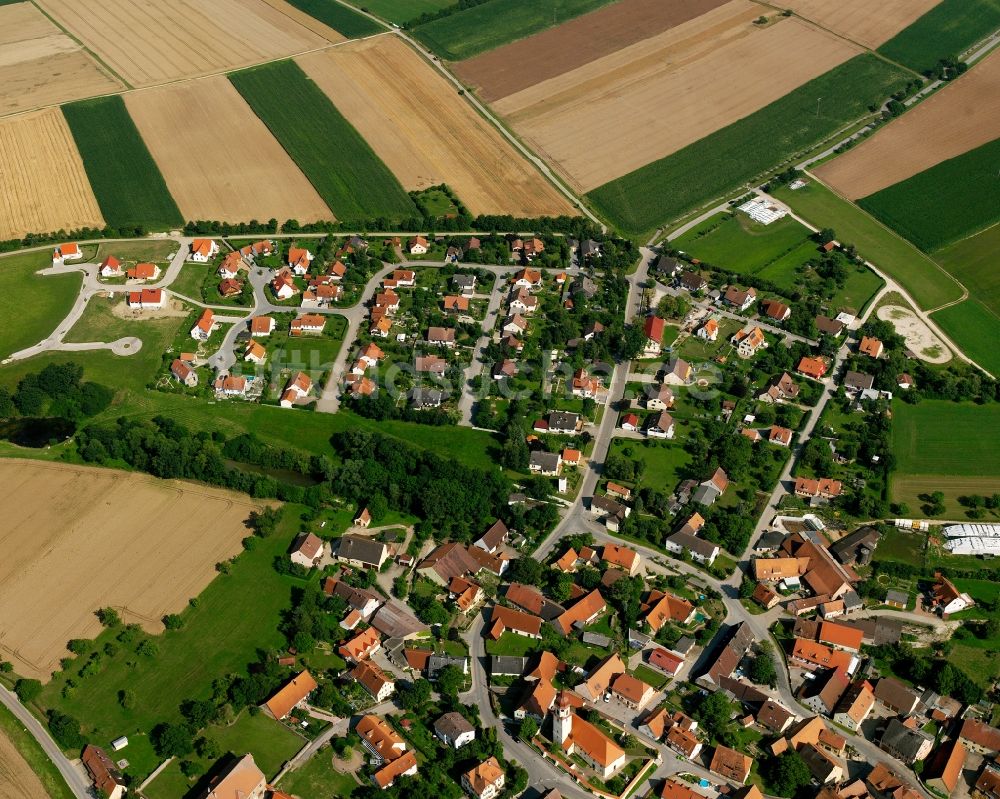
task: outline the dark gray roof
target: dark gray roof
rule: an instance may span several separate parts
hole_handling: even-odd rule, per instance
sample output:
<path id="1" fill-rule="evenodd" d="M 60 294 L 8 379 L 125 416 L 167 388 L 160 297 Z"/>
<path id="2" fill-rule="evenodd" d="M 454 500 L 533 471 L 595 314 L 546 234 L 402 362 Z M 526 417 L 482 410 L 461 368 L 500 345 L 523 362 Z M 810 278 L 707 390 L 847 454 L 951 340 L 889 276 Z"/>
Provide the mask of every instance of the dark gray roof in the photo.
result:
<path id="1" fill-rule="evenodd" d="M 799 754 L 815 780 L 822 784 L 826 783 L 830 779 L 833 772 L 838 768 L 838 763 L 813 745 L 807 743 L 800 747 Z"/>
<path id="2" fill-rule="evenodd" d="M 441 405 L 445 397 L 445 392 L 439 389 L 432 389 L 416 387 L 409 392 L 408 398 L 412 405 L 423 407 L 437 407 Z"/>
<path id="3" fill-rule="evenodd" d="M 560 461 L 560 455 L 557 453 L 552 453 L 541 451 L 533 451 L 530 456 L 529 466 L 538 468 L 544 472 L 554 472 L 558 469 Z"/>
<path id="4" fill-rule="evenodd" d="M 880 746 L 885 750 L 897 755 L 906 762 L 914 760 L 919 750 L 932 737 L 922 731 L 909 728 L 902 724 L 897 718 L 893 718 L 889 722 L 880 740 Z"/>
<path id="5" fill-rule="evenodd" d="M 679 282 L 682 287 L 690 291 L 698 290 L 705 287 L 707 283 L 703 277 L 696 272 L 688 271 L 683 271 L 679 277 Z"/>
<path id="6" fill-rule="evenodd" d="M 689 533 L 683 532 L 677 532 L 670 536 L 667 541 L 688 550 L 696 553 L 705 558 L 710 558 L 716 551 L 717 545 Z"/>
<path id="7" fill-rule="evenodd" d="M 706 506 L 712 505 L 721 496 L 721 492 L 713 485 L 699 485 L 692 495 L 690 500 Z"/>
<path id="8" fill-rule="evenodd" d="M 459 288 L 473 287 L 476 283 L 476 277 L 473 275 L 455 274 L 452 279 L 455 286 Z"/>
<path id="9" fill-rule="evenodd" d="M 570 430 L 575 431 L 577 425 L 579 421 L 579 414 L 561 411 L 551 411 L 548 415 L 548 423 L 551 430 Z"/>
<path id="10" fill-rule="evenodd" d="M 871 643 L 877 646 L 885 644 L 898 643 L 902 636 L 903 624 L 900 620 L 880 616 L 880 617 L 851 620 L 838 620 L 839 624 L 863 631 L 865 643 Z"/>
<path id="11" fill-rule="evenodd" d="M 608 648 L 611 643 L 611 639 L 604 635 L 591 632 L 584 632 L 582 636 L 583 643 L 590 644 L 603 648 Z"/>
<path id="12" fill-rule="evenodd" d="M 469 670 L 469 659 L 465 657 L 446 655 L 438 655 L 434 654 L 429 657 L 427 668 L 428 677 L 432 679 L 443 669 L 448 666 L 454 666 L 460 669 L 463 673 L 467 674 Z"/>
<path id="13" fill-rule="evenodd" d="M 844 377 L 844 387 L 861 390 L 873 388 L 874 376 L 868 374 L 854 371 L 848 371 Z"/>
<path id="14" fill-rule="evenodd" d="M 344 535 L 338 541 L 338 557 L 350 560 L 355 560 L 374 565 L 379 563 L 383 556 L 385 548 L 384 544 L 366 536 Z"/>
<path id="15" fill-rule="evenodd" d="M 765 532 L 758 540 L 755 549 L 762 551 L 777 551 L 780 547 L 786 535 L 780 531 L 774 530 Z"/>
<path id="16" fill-rule="evenodd" d="M 497 676 L 520 676 L 527 669 L 528 657 L 502 656 L 491 656 L 490 670 L 492 675 Z"/>
<path id="17" fill-rule="evenodd" d="M 886 598 L 887 603 L 892 602 L 905 605 L 909 602 L 909 596 L 908 592 L 897 589 L 891 589 L 887 591 Z"/>
<path id="18" fill-rule="evenodd" d="M 609 515 L 624 518 L 626 514 L 626 506 L 606 496 L 594 496 L 591 501 L 591 506 L 596 509 Z"/>
<path id="19" fill-rule="evenodd" d="M 829 551 L 842 563 L 850 565 L 858 561 L 859 557 L 865 550 L 873 551 L 881 538 L 881 534 L 878 529 L 867 524 L 829 546 Z"/>
<path id="20" fill-rule="evenodd" d="M 476 728 L 463 716 L 457 712 L 449 712 L 442 716 L 435 722 L 434 727 L 435 732 L 452 740 L 465 733 L 474 732 Z"/>

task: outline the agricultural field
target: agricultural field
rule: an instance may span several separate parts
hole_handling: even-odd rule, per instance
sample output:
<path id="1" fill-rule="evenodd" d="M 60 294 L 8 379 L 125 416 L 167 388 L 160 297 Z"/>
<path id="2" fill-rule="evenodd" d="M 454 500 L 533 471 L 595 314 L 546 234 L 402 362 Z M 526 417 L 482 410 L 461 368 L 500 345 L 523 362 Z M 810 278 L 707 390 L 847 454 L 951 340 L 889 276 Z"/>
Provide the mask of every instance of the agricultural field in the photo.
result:
<path id="1" fill-rule="evenodd" d="M 440 19 L 413 28 L 413 35 L 441 57 L 453 61 L 458 61 L 531 35 L 608 4 L 613 0 L 491 0 L 480 5 L 467 8 Z"/>
<path id="2" fill-rule="evenodd" d="M 852 199 L 867 196 L 908 178 L 943 161 L 961 155 L 994 139 L 1000 131 L 1000 107 L 990 99 L 1000 96 L 1000 51 L 994 51 L 959 80 L 955 80 L 854 148 L 814 170 L 815 174 L 839 193 Z"/>
<path id="3" fill-rule="evenodd" d="M 221 72 L 295 54 L 328 44 L 327 40 L 262 0 L 214 0 L 210 3 L 185 0 L 152 4 L 137 0 L 43 0 L 38 5 L 85 45 L 132 87 L 146 87 L 174 80 Z"/>
<path id="4" fill-rule="evenodd" d="M 395 23 L 402 25 L 418 17 L 423 14 L 436 12 L 455 4 L 453 0 L 365 0 L 365 7 L 369 12 Z"/>
<path id="5" fill-rule="evenodd" d="M 5 528 L 3 539 L 5 555 L 0 571 L 0 624 L 6 633 L 0 648 L 21 675 L 47 681 L 66 653 L 68 638 L 92 638 L 102 629 L 93 612 L 102 607 L 116 607 L 126 620 L 137 622 L 150 632 L 160 632 L 163 614 L 180 612 L 215 576 L 214 564 L 237 553 L 247 532 L 244 521 L 258 504 L 244 496 L 195 484 L 161 481 L 143 475 L 34 461 L 0 460 Z"/>
<path id="6" fill-rule="evenodd" d="M 804 187 L 794 191 L 784 187 L 775 188 L 772 193 L 775 197 L 790 206 L 795 212 L 818 228 L 829 227 L 834 229 L 840 241 L 855 245 L 860 255 L 871 262 L 881 271 L 899 282 L 924 310 L 932 309 L 962 297 L 962 286 L 936 263 L 910 243 L 851 203 L 816 181 L 811 181 Z"/>
<path id="7" fill-rule="evenodd" d="M 0 796 L 4 799 L 73 799 L 74 795 L 42 748 L 21 723 L 6 707 L 0 707 Z"/>
<path id="8" fill-rule="evenodd" d="M 1000 376 L 1000 351 L 995 343 L 1000 340 L 1000 318 L 995 310 L 988 308 L 976 298 L 972 298 L 933 313 L 932 318 L 966 355 L 995 376 Z"/>
<path id="9" fill-rule="evenodd" d="M 978 234 L 934 253 L 935 260 L 958 280 L 967 286 L 974 287 L 975 298 L 1000 318 L 1000 271 L 996 268 L 998 253 L 1000 253 L 1000 225 L 995 225 Z"/>
<path id="10" fill-rule="evenodd" d="M 0 120 L 0 173 L 4 178 L 0 191 L 0 240 L 21 237 L 28 233 L 42 233 L 86 227 L 102 227 L 104 223 L 99 206 L 87 179 L 83 164 L 63 115 L 57 107 Z"/>
<path id="11" fill-rule="evenodd" d="M 665 3 L 660 0 L 620 0 L 610 6 L 606 6 L 552 28 L 455 64 L 454 70 L 463 81 L 474 87 L 482 98 L 491 102 L 558 76 L 691 20 L 729 0 L 690 0 L 684 3 Z"/>
<path id="12" fill-rule="evenodd" d="M 225 76 L 217 76 L 127 94 L 125 102 L 185 218 L 237 222 L 275 218 L 283 221 L 292 217 L 304 223 L 333 218 L 324 201 Z"/>
<path id="13" fill-rule="evenodd" d="M 591 191 L 588 196 L 596 208 L 618 226 L 631 233 L 643 233 L 730 192 L 829 136 L 867 113 L 868 105 L 880 103 L 905 82 L 905 73 L 866 53 L 858 56 L 795 89 L 769 105 L 668 156 Z M 759 33 L 780 29 L 787 21 Z"/>
<path id="14" fill-rule="evenodd" d="M 570 183 L 580 191 L 589 191 L 675 152 L 771 104 L 803 84 L 844 63 L 859 52 L 857 48 L 796 18 L 783 18 L 763 28 L 752 23 L 760 16 L 760 7 L 743 0 L 733 0 L 686 23 L 535 86 L 519 91 L 494 103 L 494 107 L 526 142 L 553 163 Z M 616 136 L 606 136 L 610 119 L 628 120 L 616 128 Z"/>
<path id="15" fill-rule="evenodd" d="M 340 35 L 340 38 L 355 38 L 372 35 L 383 31 L 382 26 L 363 15 L 333 0 L 288 0 L 288 4 L 300 12 L 308 15 Z M 274 6 L 276 0 L 264 0 Z M 286 5 L 283 1 L 280 5 Z"/>
<path id="16" fill-rule="evenodd" d="M 48 799 L 48 794 L 38 777 L 8 737 L 0 729 L 0 799 Z"/>
<path id="17" fill-rule="evenodd" d="M 4 53 L 0 69 L 0 116 L 119 90 L 124 86 L 28 1 L 0 6 L 0 45 Z"/>
<path id="18" fill-rule="evenodd" d="M 1000 161 L 1000 137 L 991 142 L 925 170 L 908 179 L 858 200 L 860 206 L 927 252 L 932 252 L 978 232 L 1000 221 L 1000 183 L 997 179 L 996 166 Z"/>
<path id="19" fill-rule="evenodd" d="M 51 266 L 51 256 L 47 250 L 3 256 L 0 260 L 0 319 L 17 320 L 17 324 L 5 323 L 0 352 L 0 359 L 39 342 L 49 336 L 73 306 L 83 281 L 79 274 L 44 276 L 36 275 L 37 271 Z"/>
<path id="20" fill-rule="evenodd" d="M 73 136 L 103 216 L 109 226 L 119 228 L 143 226 L 149 229 L 170 229 L 181 226 L 184 220 L 157 166 L 129 114 L 121 97 L 116 95 L 62 106 L 62 110 Z"/>
<path id="21" fill-rule="evenodd" d="M 353 43 L 298 58 L 299 65 L 354 126 L 407 190 L 419 190 L 446 182 L 473 214 L 509 214 L 520 217 L 573 214 L 573 207 L 552 185 L 467 103 L 441 75 L 398 37 L 388 36 Z M 384 120 L 392 118 L 395 122 L 388 126 Z M 406 115 L 397 111 L 408 106 Z"/>
<path id="22" fill-rule="evenodd" d="M 993 33 L 1000 25 L 1000 0 L 944 0 L 879 48 L 879 53 L 920 73 L 933 70 L 940 59 L 958 56 L 973 45 Z"/>
<path id="23" fill-rule="evenodd" d="M 368 144 L 315 83 L 293 62 L 279 62 L 229 75 L 230 80 L 300 168 L 332 211 L 340 220 L 359 220 L 382 216 L 396 218 L 416 214 L 415 206 L 399 182 Z M 289 108 L 309 109 L 309 125 L 303 125 L 297 115 L 287 113 Z"/>
<path id="24" fill-rule="evenodd" d="M 781 7 L 789 9 L 812 22 L 846 37 L 868 48 L 875 49 L 908 26 L 938 4 L 941 0 L 883 0 L 875 7 L 867 0 L 842 0 L 834 4 L 826 0 L 786 0 Z"/>
<path id="25" fill-rule="evenodd" d="M 317 34 L 331 43 L 338 43 L 353 35 L 334 28 L 317 18 L 318 14 L 310 13 L 301 7 L 309 4 L 309 0 L 263 0 L 263 2 L 275 9 L 285 16 L 297 22 L 307 29 Z M 325 16 L 341 19 L 341 26 L 347 29 L 360 25 L 359 21 L 369 22 L 366 18 L 335 2 L 320 4 L 330 9 Z"/>

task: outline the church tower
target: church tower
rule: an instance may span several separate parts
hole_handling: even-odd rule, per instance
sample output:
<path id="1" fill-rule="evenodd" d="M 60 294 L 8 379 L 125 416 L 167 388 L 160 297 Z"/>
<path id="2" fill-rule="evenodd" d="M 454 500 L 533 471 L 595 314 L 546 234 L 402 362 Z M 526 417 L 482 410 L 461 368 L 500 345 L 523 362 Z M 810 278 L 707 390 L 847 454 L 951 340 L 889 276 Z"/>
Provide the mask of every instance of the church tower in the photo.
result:
<path id="1" fill-rule="evenodd" d="M 573 708 L 569 698 L 565 691 L 561 691 L 557 697 L 556 706 L 556 711 L 553 717 L 553 739 L 557 743 L 563 746 L 572 733 L 573 715 Z"/>

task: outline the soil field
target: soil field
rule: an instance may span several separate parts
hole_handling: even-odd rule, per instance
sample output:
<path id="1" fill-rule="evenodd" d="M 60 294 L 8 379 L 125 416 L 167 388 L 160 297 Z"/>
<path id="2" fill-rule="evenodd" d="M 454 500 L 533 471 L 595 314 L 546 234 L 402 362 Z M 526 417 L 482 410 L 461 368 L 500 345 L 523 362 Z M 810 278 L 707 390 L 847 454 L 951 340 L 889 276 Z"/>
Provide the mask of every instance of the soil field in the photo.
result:
<path id="1" fill-rule="evenodd" d="M 868 48 L 877 48 L 938 4 L 941 0 L 882 0 L 876 4 L 866 0 L 841 0 L 833 4 L 828 0 L 787 0 L 780 5 L 823 27 L 848 38 Z"/>
<path id="2" fill-rule="evenodd" d="M 266 4 L 332 43 L 343 41 L 348 36 L 346 32 L 336 29 L 315 16 L 285 0 L 263 0 Z"/>
<path id="3" fill-rule="evenodd" d="M 333 218 L 320 196 L 225 76 L 214 77 L 126 94 L 126 105 L 185 218 L 238 222 L 253 219 L 297 219 L 304 222 Z"/>
<path id="4" fill-rule="evenodd" d="M 803 84 L 845 62 L 859 51 L 853 46 L 796 18 L 784 18 L 760 30 L 752 21 L 760 16 L 760 7 L 741 0 L 734 0 L 692 21 L 497 102 L 494 107 L 509 120 L 516 132 L 559 169 L 578 190 L 588 191 L 669 155 L 772 103 Z M 614 137 L 607 135 L 609 120 L 617 120 Z"/>
<path id="5" fill-rule="evenodd" d="M 112 69 L 134 87 L 142 87 L 182 78 L 216 73 L 298 53 L 328 44 L 327 40 L 263 0 L 213 0 L 209 2 L 194 0 L 164 0 L 154 3 L 143 0 L 41 0 L 40 6 L 95 53 Z"/>
<path id="6" fill-rule="evenodd" d="M 854 199 L 864 197 L 912 176 L 947 159 L 960 155 L 993 139 L 1000 133 L 1000 104 L 989 100 L 1000 96 L 1000 49 L 992 53 L 959 80 L 952 82 L 859 145 L 815 170 L 816 175 L 844 195 Z"/>
<path id="7" fill-rule="evenodd" d="M 0 799 L 48 799 L 48 795 L 41 782 L 11 741 L 0 731 Z"/>
<path id="8" fill-rule="evenodd" d="M 334 0 L 289 0 L 289 5 L 294 6 L 294 11 L 311 17 L 328 29 L 333 29 L 341 34 L 340 38 L 357 38 L 385 31 L 381 24 L 367 16 Z M 274 6 L 276 0 L 265 0 Z"/>
<path id="9" fill-rule="evenodd" d="M 123 85 L 81 49 L 79 45 L 61 31 L 32 4 L 25 2 L 0 7 L 0 115 L 8 114 L 119 90 Z"/>
<path id="10" fill-rule="evenodd" d="M 40 233 L 89 227 L 102 227 L 104 223 L 98 204 L 88 182 L 81 158 L 65 120 L 59 108 L 48 109 L 0 121 L 0 175 L 4 176 L 0 190 L 0 239 L 19 237 L 30 232 Z"/>
<path id="11" fill-rule="evenodd" d="M 46 681 L 67 653 L 65 646 L 70 638 L 93 638 L 102 629 L 93 612 L 102 607 L 115 607 L 127 621 L 139 623 L 150 632 L 162 632 L 161 616 L 181 611 L 215 576 L 215 564 L 237 553 L 247 530 L 243 523 L 258 504 L 238 494 L 178 481 L 161 481 L 139 474 L 34 461 L 0 460 L 0 503 L 5 521 L 0 537 L 5 559 L 0 563 L 0 650 L 20 674 Z"/>
<path id="12" fill-rule="evenodd" d="M 569 202 L 491 126 L 480 117 L 432 67 L 398 37 L 377 37 L 301 57 L 297 62 L 337 106 L 407 190 L 418 190 L 442 183 L 450 184 L 473 214 L 510 214 L 521 217 L 574 214 Z"/>
<path id="13" fill-rule="evenodd" d="M 728 0 L 682 0 L 665 4 L 662 0 L 623 0 L 615 4 L 576 18 L 556 27 L 458 63 L 454 68 L 463 81 L 478 88 L 478 93 L 486 100 L 491 102 L 585 65 L 644 39 L 653 37 L 721 5 Z"/>

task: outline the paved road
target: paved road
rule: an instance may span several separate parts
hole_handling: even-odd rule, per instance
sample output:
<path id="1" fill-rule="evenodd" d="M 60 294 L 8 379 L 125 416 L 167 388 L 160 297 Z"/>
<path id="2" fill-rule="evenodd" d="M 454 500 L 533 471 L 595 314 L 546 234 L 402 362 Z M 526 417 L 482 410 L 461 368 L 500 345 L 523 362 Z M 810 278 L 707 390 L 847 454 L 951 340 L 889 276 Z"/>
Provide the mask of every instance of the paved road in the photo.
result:
<path id="1" fill-rule="evenodd" d="M 82 772 L 66 757 L 41 723 L 22 705 L 15 694 L 0 685 L 0 702 L 13 713 L 28 732 L 33 736 L 56 767 L 73 794 L 79 799 L 92 799 L 89 781 L 85 779 Z"/>
<path id="2" fill-rule="evenodd" d="M 484 373 L 484 366 L 490 366 L 483 363 L 483 355 L 491 340 L 493 332 L 497 327 L 499 319 L 499 310 L 508 289 L 508 287 L 498 274 L 490 294 L 486 314 L 481 325 L 482 335 L 475 344 L 471 362 L 464 372 L 462 391 L 458 406 L 462 426 L 472 426 L 472 414 L 477 397 L 471 386 L 472 380 L 477 376 Z M 485 373 L 484 380 L 490 380 L 490 375 Z"/>

